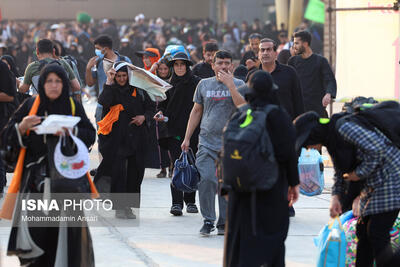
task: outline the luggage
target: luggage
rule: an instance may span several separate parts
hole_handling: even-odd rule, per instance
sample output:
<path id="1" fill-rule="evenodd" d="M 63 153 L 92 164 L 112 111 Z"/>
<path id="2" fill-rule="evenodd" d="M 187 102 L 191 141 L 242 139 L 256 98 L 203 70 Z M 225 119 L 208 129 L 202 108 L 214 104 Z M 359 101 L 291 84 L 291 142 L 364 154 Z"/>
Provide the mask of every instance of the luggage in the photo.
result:
<path id="1" fill-rule="evenodd" d="M 324 188 L 323 158 L 317 150 L 313 149 L 308 150 L 303 147 L 301 154 L 299 158 L 298 167 L 300 183 L 300 193 L 307 196 L 313 196 L 321 194 Z"/>
<path id="2" fill-rule="evenodd" d="M 346 251 L 347 244 L 346 237 L 341 221 L 338 216 L 335 218 L 330 220 L 330 221 L 320 232 L 318 236 L 314 240 L 315 245 L 318 247 L 318 252 L 317 267 L 345 267 Z"/>
<path id="3" fill-rule="evenodd" d="M 195 161 L 193 153 L 191 149 L 187 152 L 183 151 L 179 159 L 176 160 L 174 166 L 174 171 L 172 181 L 172 186 L 178 190 L 183 192 L 190 193 L 197 191 L 200 176 L 198 171 L 195 165 Z"/>

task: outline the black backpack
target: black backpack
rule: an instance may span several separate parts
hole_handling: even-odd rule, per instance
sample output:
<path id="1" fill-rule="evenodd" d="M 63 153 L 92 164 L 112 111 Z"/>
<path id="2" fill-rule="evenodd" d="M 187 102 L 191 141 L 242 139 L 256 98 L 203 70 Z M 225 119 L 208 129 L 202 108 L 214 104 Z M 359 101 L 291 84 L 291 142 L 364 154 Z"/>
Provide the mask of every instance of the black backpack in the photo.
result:
<path id="1" fill-rule="evenodd" d="M 351 101 L 347 102 L 345 102 L 343 108 L 342 106 L 342 111 L 347 113 L 352 114 L 359 110 L 364 104 L 375 104 L 379 102 L 372 97 L 367 97 L 360 96 L 353 98 Z"/>
<path id="2" fill-rule="evenodd" d="M 265 191 L 271 189 L 277 181 L 278 175 L 278 165 L 275 159 L 273 148 L 266 126 L 266 120 L 269 113 L 273 110 L 279 108 L 275 105 L 268 105 L 262 108 L 253 110 L 247 105 L 246 105 L 233 114 L 227 125 L 223 135 L 223 156 L 222 160 L 223 168 L 223 181 L 224 185 L 228 190 L 232 190 L 240 192 L 248 192 Z"/>

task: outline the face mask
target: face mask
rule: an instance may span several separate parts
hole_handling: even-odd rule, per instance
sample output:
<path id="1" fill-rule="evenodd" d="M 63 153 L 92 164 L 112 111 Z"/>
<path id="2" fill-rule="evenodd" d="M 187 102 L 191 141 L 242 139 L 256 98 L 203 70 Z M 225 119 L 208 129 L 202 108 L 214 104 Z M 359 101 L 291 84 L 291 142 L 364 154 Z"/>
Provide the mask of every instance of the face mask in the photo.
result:
<path id="1" fill-rule="evenodd" d="M 95 54 L 101 59 L 105 58 L 104 57 L 104 54 L 101 53 L 103 52 L 99 49 L 95 49 Z"/>

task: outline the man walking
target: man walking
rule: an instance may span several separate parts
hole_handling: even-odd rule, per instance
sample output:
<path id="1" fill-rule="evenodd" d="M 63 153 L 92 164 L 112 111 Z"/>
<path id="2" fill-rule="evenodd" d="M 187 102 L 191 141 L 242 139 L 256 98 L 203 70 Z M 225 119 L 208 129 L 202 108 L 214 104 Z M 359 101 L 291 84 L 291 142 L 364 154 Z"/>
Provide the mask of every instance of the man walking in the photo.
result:
<path id="1" fill-rule="evenodd" d="M 199 185 L 199 196 L 201 213 L 204 219 L 204 224 L 199 233 L 206 236 L 215 230 L 214 224 L 216 220 L 215 203 L 215 197 L 217 189 L 217 185 L 216 168 L 214 162 L 217 157 L 217 153 L 222 149 L 222 136 L 223 128 L 237 106 L 244 104 L 245 100 L 239 93 L 236 88 L 244 84 L 243 81 L 233 78 L 231 73 L 232 65 L 232 55 L 226 51 L 217 51 L 213 60 L 212 67 L 215 73 L 216 77 L 201 80 L 197 86 L 194 98 L 194 105 L 188 123 L 185 138 L 182 144 L 182 150 L 187 151 L 190 145 L 190 138 L 200 122 L 199 144 L 196 161 L 196 165 L 200 174 L 201 178 Z M 217 222 L 218 234 L 223 236 L 225 224 L 227 201 L 222 197 L 218 195 L 219 213 L 219 218 Z"/>
<path id="2" fill-rule="evenodd" d="M 281 64 L 277 60 L 277 45 L 275 41 L 269 38 L 265 38 L 260 41 L 259 58 L 261 62 L 260 69 L 270 73 L 278 87 L 278 98 L 280 103 L 285 109 L 293 120 L 300 114 L 304 113 L 304 109 L 302 89 L 299 78 L 296 73 L 293 67 Z"/>
<path id="3" fill-rule="evenodd" d="M 326 108 L 336 96 L 337 86 L 335 77 L 329 64 L 326 58 L 316 54 L 314 54 L 310 46 L 312 39 L 311 34 L 307 31 L 301 31 L 294 33 L 294 44 L 293 46 L 296 56 L 289 59 L 288 64 L 294 67 L 299 75 L 301 86 L 303 91 L 305 111 L 315 111 L 322 117 L 328 117 Z"/>

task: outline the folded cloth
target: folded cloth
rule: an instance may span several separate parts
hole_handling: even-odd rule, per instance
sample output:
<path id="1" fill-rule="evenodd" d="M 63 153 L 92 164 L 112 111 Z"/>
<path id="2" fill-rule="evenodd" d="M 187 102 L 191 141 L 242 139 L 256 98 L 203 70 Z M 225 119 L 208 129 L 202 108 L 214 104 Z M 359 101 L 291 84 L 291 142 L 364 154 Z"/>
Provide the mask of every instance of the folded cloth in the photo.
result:
<path id="1" fill-rule="evenodd" d="M 112 127 L 114 122 L 118 121 L 120 112 L 124 110 L 124 107 L 120 104 L 119 104 L 111 107 L 109 112 L 107 114 L 102 120 L 97 123 L 99 127 L 98 132 L 98 134 L 107 135 L 112 131 Z"/>

